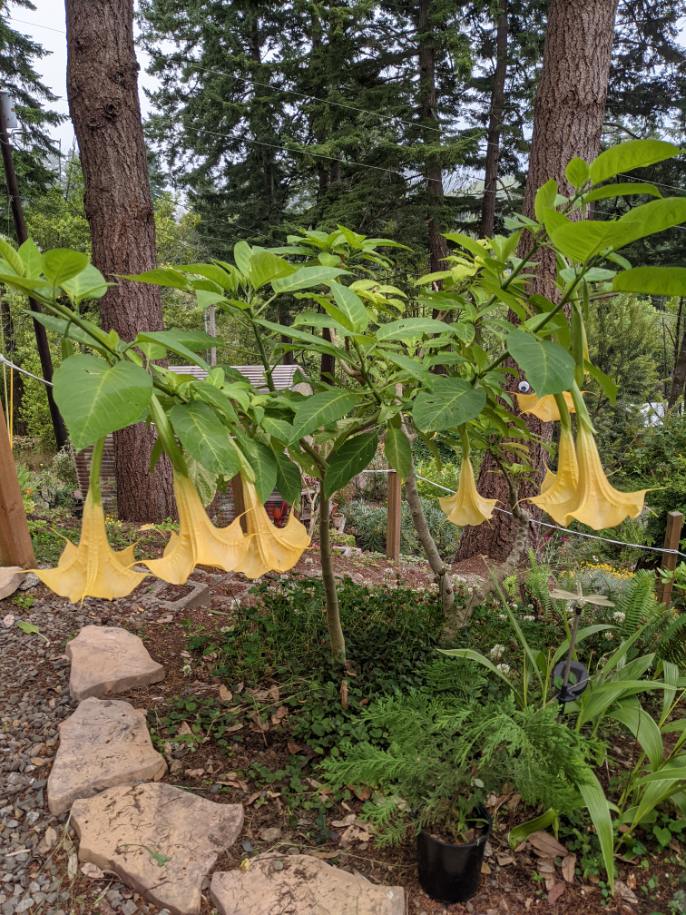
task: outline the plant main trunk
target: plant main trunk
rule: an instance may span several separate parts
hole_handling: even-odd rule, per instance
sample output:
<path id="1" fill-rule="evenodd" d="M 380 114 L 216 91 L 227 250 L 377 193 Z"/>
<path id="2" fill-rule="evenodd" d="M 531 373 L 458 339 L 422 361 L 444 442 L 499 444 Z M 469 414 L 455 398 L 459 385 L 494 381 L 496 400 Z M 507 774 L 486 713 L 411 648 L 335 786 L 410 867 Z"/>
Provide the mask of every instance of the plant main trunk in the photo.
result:
<path id="1" fill-rule="evenodd" d="M 93 262 L 109 279 L 116 274 L 138 273 L 155 267 L 156 257 L 155 227 L 137 85 L 138 68 L 133 40 L 133 0 L 66 0 L 68 58 L 67 79 L 69 107 L 79 147 L 85 182 L 85 211 L 91 229 Z M 161 460 L 153 474 L 147 473 L 154 438 L 152 427 L 142 424 L 114 433 L 118 512 L 125 520 L 158 521 L 175 514 L 170 465 Z M 158 287 L 121 281 L 99 301 L 103 327 L 116 330 L 124 340 L 131 340 L 139 332 L 163 328 L 162 302 Z"/>
<path id="2" fill-rule="evenodd" d="M 340 611 L 333 568 L 330 538 L 330 515 L 331 507 L 330 500 L 323 498 L 323 487 L 320 492 L 319 539 L 322 578 L 325 590 L 327 623 L 333 660 L 343 668 L 346 663 L 346 646 L 340 618 Z"/>
<path id="3" fill-rule="evenodd" d="M 413 521 L 416 532 L 436 580 L 438 587 L 444 616 L 448 615 L 454 605 L 454 593 L 449 569 L 440 555 L 428 526 L 423 510 L 420 496 L 417 489 L 415 474 L 412 470 L 405 480 L 405 492 L 408 505 Z"/>
<path id="4" fill-rule="evenodd" d="M 481 237 L 488 237 L 494 235 L 497 185 L 500 154 L 500 147 L 505 98 L 505 87 L 507 71 L 508 37 L 508 0 L 501 0 L 496 23 L 496 66 L 493 74 L 485 166 L 484 186 L 481 215 L 480 232 Z"/>
<path id="5" fill-rule="evenodd" d="M 535 195 L 538 188 L 551 178 L 557 179 L 562 188 L 567 188 L 563 170 L 575 155 L 591 161 L 598 153 L 604 116 L 617 0 L 550 0 L 542 71 L 534 108 L 534 124 L 524 205 L 524 214 L 533 217 Z M 462 536 L 457 556 L 458 561 L 482 554 L 499 562 L 507 559 L 517 538 L 518 520 L 498 511 L 490 524 L 467 529 Z M 483 460 L 479 478 L 479 491 L 486 497 L 499 499 L 507 508 L 509 504 L 508 484 L 488 453 Z M 532 290 L 554 300 L 556 295 L 554 254 L 547 250 L 540 258 Z M 531 478 L 520 490 L 520 499 L 533 494 L 544 473 L 546 450 L 542 443 L 535 442 L 530 446 Z M 550 440 L 552 426 L 534 420 L 528 424 L 533 433 Z"/>

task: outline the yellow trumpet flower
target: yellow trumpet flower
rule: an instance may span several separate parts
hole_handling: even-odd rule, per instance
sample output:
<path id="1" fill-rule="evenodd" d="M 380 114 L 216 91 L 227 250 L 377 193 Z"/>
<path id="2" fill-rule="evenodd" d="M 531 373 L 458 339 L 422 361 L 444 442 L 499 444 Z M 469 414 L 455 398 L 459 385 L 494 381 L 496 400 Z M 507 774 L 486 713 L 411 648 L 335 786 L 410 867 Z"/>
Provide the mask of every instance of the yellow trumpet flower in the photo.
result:
<path id="1" fill-rule="evenodd" d="M 259 578 L 268 571 L 285 572 L 294 567 L 310 544 L 310 539 L 305 528 L 292 511 L 284 528 L 277 528 L 270 519 L 263 505 L 259 503 L 254 485 L 241 478 L 245 507 L 245 516 L 248 535 L 248 547 L 237 570 L 241 572 L 251 579 Z"/>
<path id="2" fill-rule="evenodd" d="M 439 503 L 448 520 L 460 527 L 471 525 L 476 526 L 491 518 L 495 506 L 498 500 L 485 498 L 480 495 L 477 490 L 472 465 L 467 451 L 464 455 L 460 471 L 457 493 L 453 495 L 445 497 L 439 499 Z"/>
<path id="3" fill-rule="evenodd" d="M 575 508 L 578 502 L 578 486 L 579 474 L 573 434 L 570 426 L 563 425 L 560 430 L 560 436 L 557 473 L 552 472 L 548 467 L 538 496 L 531 497 L 529 501 L 550 515 L 557 524 L 565 526 L 569 523 L 571 511 Z"/>
<path id="4" fill-rule="evenodd" d="M 615 527 L 628 517 L 637 518 L 643 509 L 646 490 L 625 493 L 617 490 L 608 481 L 601 463 L 595 440 L 592 433 L 585 423 L 581 422 L 578 427 L 576 452 L 578 461 L 579 480 L 576 505 L 568 513 L 569 517 L 573 518 L 596 530 Z"/>
<path id="5" fill-rule="evenodd" d="M 173 584 L 184 584 L 197 564 L 234 572 L 243 561 L 246 552 L 247 542 L 238 518 L 225 528 L 217 528 L 211 521 L 191 480 L 180 472 L 174 472 L 174 490 L 179 517 L 179 533 L 172 533 L 162 558 L 154 560 L 145 560 L 144 563 L 154 575 Z"/>
<path id="6" fill-rule="evenodd" d="M 96 487 L 91 486 L 84 504 L 80 540 L 78 547 L 68 541 L 55 569 L 34 569 L 33 571 L 43 583 L 55 593 L 76 603 L 89 596 L 111 600 L 129 595 L 145 577 L 146 573 L 135 572 L 130 567 L 135 564 L 134 544 L 121 551 L 115 551 L 110 547 L 107 537 L 103 507 L 99 500 Z"/>
<path id="7" fill-rule="evenodd" d="M 539 397 L 535 394 L 523 394 L 517 393 L 517 401 L 521 412 L 531 414 L 537 417 L 541 422 L 555 422 L 560 421 L 560 412 L 554 395 L 546 395 Z M 575 412 L 574 403 L 570 392 L 564 392 L 564 399 L 570 412 Z"/>

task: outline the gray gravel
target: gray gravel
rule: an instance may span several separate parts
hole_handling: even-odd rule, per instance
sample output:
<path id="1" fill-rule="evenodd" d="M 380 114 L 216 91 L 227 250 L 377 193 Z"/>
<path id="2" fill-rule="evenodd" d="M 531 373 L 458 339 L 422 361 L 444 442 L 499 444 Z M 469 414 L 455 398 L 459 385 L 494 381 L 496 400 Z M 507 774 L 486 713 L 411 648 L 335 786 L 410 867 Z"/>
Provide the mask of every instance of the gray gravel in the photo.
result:
<path id="1" fill-rule="evenodd" d="M 136 599 L 130 604 L 88 600 L 76 608 L 39 586 L 20 593 L 21 606 L 11 598 L 0 601 L 0 915 L 19 915 L 25 913 L 48 915 L 150 915 L 161 912 L 107 874 L 95 881 L 81 873 L 76 856 L 76 838 L 65 817 L 54 817 L 48 812 L 45 795 L 46 782 L 58 742 L 58 725 L 75 707 L 68 694 L 68 665 L 64 655 L 65 643 L 86 623 L 125 625 L 133 631 L 156 615 L 152 608 L 142 611 Z M 38 626 L 41 634 L 25 634 L 16 624 L 23 620 Z"/>

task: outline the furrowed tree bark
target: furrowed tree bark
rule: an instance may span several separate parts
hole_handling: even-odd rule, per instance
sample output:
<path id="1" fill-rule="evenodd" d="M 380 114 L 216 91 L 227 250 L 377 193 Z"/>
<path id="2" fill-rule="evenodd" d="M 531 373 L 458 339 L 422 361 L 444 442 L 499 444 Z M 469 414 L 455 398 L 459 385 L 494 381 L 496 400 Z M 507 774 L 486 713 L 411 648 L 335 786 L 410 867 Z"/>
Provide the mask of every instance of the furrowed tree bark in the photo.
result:
<path id="1" fill-rule="evenodd" d="M 505 100 L 505 86 L 507 73 L 508 41 L 508 0 L 501 0 L 496 22 L 496 64 L 493 76 L 487 138 L 484 184 L 480 228 L 481 237 L 493 236 L 495 225 L 496 198 L 500 153 L 500 147 Z"/>
<path id="2" fill-rule="evenodd" d="M 557 179 L 563 190 L 568 190 L 564 175 L 565 165 L 576 155 L 591 161 L 598 154 L 604 116 L 617 0 L 550 0 L 542 72 L 535 100 L 533 133 L 524 203 L 524 214 L 534 217 L 534 197 L 538 188 L 551 178 Z M 507 559 L 517 538 L 518 519 L 497 511 L 490 523 L 466 529 L 461 539 L 456 559 L 463 560 L 480 555 L 499 562 Z M 508 485 L 492 457 L 487 454 L 483 460 L 479 478 L 479 491 L 486 497 L 499 499 L 504 507 L 509 507 Z M 533 290 L 554 300 L 556 296 L 554 255 L 546 251 L 539 259 Z M 529 459 L 533 470 L 525 486 L 520 489 L 519 498 L 525 498 L 537 490 L 545 468 L 546 451 L 543 442 L 530 445 Z M 545 441 L 551 439 L 552 426 L 531 420 L 529 428 Z"/>
<path id="3" fill-rule="evenodd" d="M 433 0 L 420 0 L 417 18 L 417 48 L 419 71 L 419 111 L 422 124 L 434 128 L 439 128 L 437 113 L 437 94 L 435 72 L 436 49 L 431 20 Z M 437 271 L 445 268 L 444 260 L 448 253 L 447 243 L 441 234 L 441 226 L 437 214 L 444 199 L 443 175 L 440 160 L 436 155 L 427 156 L 425 167 L 427 203 L 427 224 L 430 266 L 431 271 Z M 431 129 L 429 143 L 433 144 L 438 142 L 440 135 Z"/>
<path id="4" fill-rule="evenodd" d="M 69 107 L 80 151 L 85 183 L 85 210 L 92 236 L 93 262 L 107 276 L 141 272 L 155 267 L 156 256 L 155 227 L 137 85 L 138 67 L 133 40 L 133 0 L 65 0 L 68 50 L 67 81 Z M 153 474 L 147 473 L 154 437 L 152 428 L 142 424 L 114 433 L 118 511 L 121 518 L 128 520 L 158 521 L 175 514 L 170 466 L 161 460 Z M 162 329 L 163 320 L 160 290 L 154 286 L 119 281 L 99 302 L 103 327 L 116 330 L 124 340 L 131 340 L 140 331 Z"/>

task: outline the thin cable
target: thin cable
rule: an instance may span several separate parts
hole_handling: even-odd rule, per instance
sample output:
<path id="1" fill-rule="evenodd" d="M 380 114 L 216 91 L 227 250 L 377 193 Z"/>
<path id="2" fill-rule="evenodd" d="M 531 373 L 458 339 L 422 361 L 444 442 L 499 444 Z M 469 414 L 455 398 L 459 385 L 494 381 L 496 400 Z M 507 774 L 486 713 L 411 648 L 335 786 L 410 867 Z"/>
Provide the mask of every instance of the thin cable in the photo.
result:
<path id="1" fill-rule="evenodd" d="M 10 360 L 1 353 L 0 354 L 0 365 L 6 366 L 46 385 L 53 387 L 53 383 L 44 379 L 17 365 Z"/>

